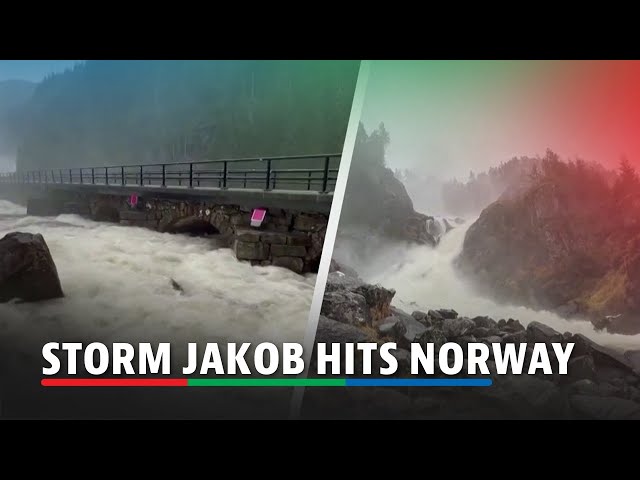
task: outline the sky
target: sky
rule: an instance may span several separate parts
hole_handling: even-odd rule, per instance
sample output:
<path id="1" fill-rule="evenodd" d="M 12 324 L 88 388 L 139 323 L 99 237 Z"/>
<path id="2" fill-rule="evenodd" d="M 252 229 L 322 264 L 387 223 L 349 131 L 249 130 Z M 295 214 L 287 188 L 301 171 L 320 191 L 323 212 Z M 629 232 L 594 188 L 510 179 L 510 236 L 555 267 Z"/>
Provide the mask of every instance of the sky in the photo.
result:
<path id="1" fill-rule="evenodd" d="M 372 61 L 363 111 L 362 120 L 368 132 L 383 121 L 390 134 L 391 142 L 387 154 L 387 164 L 392 168 L 414 168 L 439 177 L 466 179 L 470 170 L 480 171 L 516 156 L 543 154 L 548 147 L 563 156 L 597 161 L 610 166 L 616 165 L 624 154 L 635 165 L 640 167 L 640 61 Z"/>
<path id="2" fill-rule="evenodd" d="M 80 60 L 0 60 L 0 81 L 17 79 L 22 80 L 26 80 L 34 82 L 39 82 L 47 75 L 51 73 L 57 73 L 62 72 L 66 69 L 71 67 Z"/>

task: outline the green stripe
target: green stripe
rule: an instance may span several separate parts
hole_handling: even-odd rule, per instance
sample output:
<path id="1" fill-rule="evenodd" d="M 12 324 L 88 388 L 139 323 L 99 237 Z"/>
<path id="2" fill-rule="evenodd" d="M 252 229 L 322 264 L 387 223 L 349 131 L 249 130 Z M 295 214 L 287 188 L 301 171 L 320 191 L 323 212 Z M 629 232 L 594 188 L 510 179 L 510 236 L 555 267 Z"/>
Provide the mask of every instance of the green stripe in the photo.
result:
<path id="1" fill-rule="evenodd" d="M 288 379 L 284 378 L 262 379 L 249 378 L 245 379 L 240 378 L 236 379 L 227 378 L 223 379 L 205 379 L 191 378 L 187 380 L 187 385 L 191 387 L 285 387 L 329 387 L 338 386 L 342 387 L 346 385 L 346 381 L 344 378 L 324 379 L 306 379 L 294 378 Z"/>

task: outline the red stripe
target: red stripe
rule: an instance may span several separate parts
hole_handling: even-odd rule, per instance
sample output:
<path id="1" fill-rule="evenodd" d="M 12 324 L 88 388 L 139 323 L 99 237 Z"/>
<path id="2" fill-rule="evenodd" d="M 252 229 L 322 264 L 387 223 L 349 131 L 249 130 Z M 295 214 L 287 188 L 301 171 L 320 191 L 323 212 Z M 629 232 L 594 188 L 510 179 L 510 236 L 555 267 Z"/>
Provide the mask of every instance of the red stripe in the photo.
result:
<path id="1" fill-rule="evenodd" d="M 41 380 L 41 386 L 56 387 L 187 387 L 187 379 L 169 379 L 155 378 L 151 379 L 131 378 L 124 379 L 94 378 L 84 378 L 80 379 L 72 378 L 45 378 Z"/>

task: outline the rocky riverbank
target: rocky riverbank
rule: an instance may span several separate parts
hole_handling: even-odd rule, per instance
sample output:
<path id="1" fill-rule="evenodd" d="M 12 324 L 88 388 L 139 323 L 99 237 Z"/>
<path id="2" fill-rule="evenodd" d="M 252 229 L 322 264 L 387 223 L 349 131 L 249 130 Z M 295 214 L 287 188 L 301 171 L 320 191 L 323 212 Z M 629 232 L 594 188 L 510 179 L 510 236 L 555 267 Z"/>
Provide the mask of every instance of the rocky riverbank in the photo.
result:
<path id="1" fill-rule="evenodd" d="M 399 347 L 395 354 L 400 366 L 397 376 L 409 376 L 409 344 L 415 342 L 420 344 L 454 342 L 464 346 L 470 342 L 527 344 L 527 350 L 532 350 L 534 343 L 575 343 L 566 375 L 510 375 L 497 375 L 491 357 L 488 364 L 494 384 L 488 388 L 378 389 L 348 389 L 340 394 L 328 392 L 309 395 L 306 405 L 308 416 L 345 415 L 369 417 L 444 418 L 503 418 L 640 419 L 640 355 L 637 351 L 617 352 L 597 344 L 583 335 L 557 331 L 539 322 L 531 322 L 525 327 L 516 319 L 493 319 L 486 316 L 462 317 L 453 309 L 406 312 L 391 306 L 395 291 L 363 282 L 353 270 L 332 262 L 315 342 L 396 342 Z"/>

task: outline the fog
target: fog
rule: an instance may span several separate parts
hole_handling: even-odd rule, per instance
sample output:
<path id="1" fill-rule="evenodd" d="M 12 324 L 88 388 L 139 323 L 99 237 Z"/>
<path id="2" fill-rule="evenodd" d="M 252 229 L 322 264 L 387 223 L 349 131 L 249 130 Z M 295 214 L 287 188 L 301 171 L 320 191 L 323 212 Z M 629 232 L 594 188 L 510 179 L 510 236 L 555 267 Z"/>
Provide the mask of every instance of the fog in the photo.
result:
<path id="1" fill-rule="evenodd" d="M 613 167 L 624 154 L 634 163 L 640 162 L 640 139 L 635 133 L 640 117 L 640 99 L 636 86 L 640 78 L 640 62 L 578 61 L 373 61 L 371 67 L 366 99 L 361 119 L 367 128 L 374 128 L 382 121 L 392 137 L 386 157 L 389 168 L 408 168 L 447 180 L 453 177 L 466 181 L 470 170 L 481 171 L 517 156 L 543 155 L 549 147 L 564 158 L 577 156 Z"/>
<path id="2" fill-rule="evenodd" d="M 302 341 L 315 282 L 315 275 L 301 276 L 279 267 L 260 267 L 237 261 L 229 248 L 217 248 L 212 239 L 160 233 L 145 229 L 94 222 L 74 215 L 63 215 L 48 218 L 26 216 L 24 207 L 0 200 L 0 237 L 11 231 L 41 233 L 47 242 L 57 267 L 65 298 L 45 302 L 0 304 L 0 327 L 3 337 L 13 336 L 17 342 L 42 338 L 42 344 L 62 338 L 74 338 L 78 341 L 172 342 L 175 351 L 183 355 L 187 342 L 227 341 L 248 342 L 270 341 L 276 343 Z M 177 281 L 185 291 L 182 295 L 172 287 L 170 279 Z"/>

